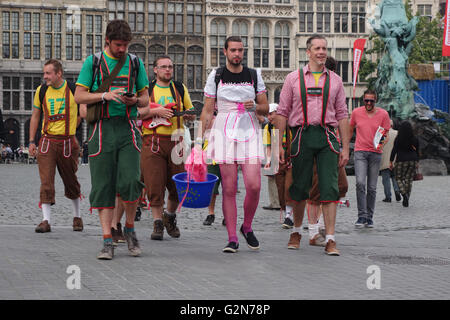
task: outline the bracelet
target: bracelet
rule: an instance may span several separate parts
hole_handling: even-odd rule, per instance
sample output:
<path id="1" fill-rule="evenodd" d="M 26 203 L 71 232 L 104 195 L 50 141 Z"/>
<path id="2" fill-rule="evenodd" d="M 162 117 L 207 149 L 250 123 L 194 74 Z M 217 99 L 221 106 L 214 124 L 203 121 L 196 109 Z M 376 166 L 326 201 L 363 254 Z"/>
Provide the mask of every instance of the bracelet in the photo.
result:
<path id="1" fill-rule="evenodd" d="M 101 99 L 102 97 L 102 102 L 105 102 L 104 96 L 105 96 L 107 92 L 105 92 L 103 93 Z"/>
<path id="2" fill-rule="evenodd" d="M 28 144 L 35 144 L 35 141 L 33 140 L 28 142 L 30 143 Z"/>

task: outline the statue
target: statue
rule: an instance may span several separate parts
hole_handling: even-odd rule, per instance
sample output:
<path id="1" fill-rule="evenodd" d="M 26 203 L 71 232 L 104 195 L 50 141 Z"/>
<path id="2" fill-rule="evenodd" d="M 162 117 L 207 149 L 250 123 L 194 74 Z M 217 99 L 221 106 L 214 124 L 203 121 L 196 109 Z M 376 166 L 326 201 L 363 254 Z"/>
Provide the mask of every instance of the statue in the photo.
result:
<path id="1" fill-rule="evenodd" d="M 416 26 L 419 18 L 415 17 L 408 21 L 402 0 L 382 0 L 378 6 L 380 11 L 380 17 L 378 20 L 370 19 L 369 22 L 373 29 L 382 39 L 385 44 L 385 53 L 381 59 L 377 70 L 378 74 L 375 86 L 378 96 L 378 105 L 387 110 L 393 118 L 407 119 L 413 115 L 415 108 L 413 93 L 418 87 L 416 82 L 407 72 L 408 58 L 412 48 L 412 41 L 416 34 Z"/>

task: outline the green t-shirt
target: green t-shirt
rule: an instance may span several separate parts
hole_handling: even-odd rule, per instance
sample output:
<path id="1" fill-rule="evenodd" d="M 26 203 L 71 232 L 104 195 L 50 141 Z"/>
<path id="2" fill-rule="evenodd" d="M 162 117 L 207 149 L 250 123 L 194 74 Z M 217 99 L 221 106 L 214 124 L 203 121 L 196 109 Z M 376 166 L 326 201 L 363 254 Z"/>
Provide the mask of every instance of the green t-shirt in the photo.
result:
<path id="1" fill-rule="evenodd" d="M 95 93 L 98 87 L 96 79 L 91 89 L 93 73 L 93 57 L 91 54 L 85 61 L 81 70 L 76 84 L 85 87 Z M 120 88 L 124 88 L 127 92 L 128 85 L 126 80 L 131 72 L 130 67 L 130 59 L 129 55 L 124 65 L 112 83 L 110 89 L 111 91 Z M 133 93 L 140 92 L 150 86 L 144 64 L 139 57 L 140 66 L 137 78 L 133 89 Z M 113 100 L 108 102 L 108 112 L 109 116 L 126 116 L 126 106 L 122 103 L 118 103 Z M 120 59 L 115 58 L 108 56 L 104 50 L 103 55 L 104 60 L 105 58 L 110 74 Z M 134 105 L 130 110 L 130 117 L 135 117 L 137 111 Z M 97 77 L 101 78 L 101 74 L 99 71 Z"/>

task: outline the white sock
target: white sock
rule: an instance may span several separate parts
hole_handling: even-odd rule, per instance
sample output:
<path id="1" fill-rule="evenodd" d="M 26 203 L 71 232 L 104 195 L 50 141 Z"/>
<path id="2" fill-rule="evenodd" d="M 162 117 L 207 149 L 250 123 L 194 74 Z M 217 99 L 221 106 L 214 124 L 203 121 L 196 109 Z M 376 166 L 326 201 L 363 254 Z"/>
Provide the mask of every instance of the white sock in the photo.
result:
<path id="1" fill-rule="evenodd" d="M 335 241 L 335 236 L 333 235 L 326 235 L 326 242 L 327 244 L 329 240 L 331 240 Z"/>
<path id="2" fill-rule="evenodd" d="M 320 229 L 323 229 L 325 227 L 324 222 L 323 213 L 322 213 L 319 218 L 319 222 L 318 222 Z"/>
<path id="3" fill-rule="evenodd" d="M 78 198 L 74 199 L 72 199 L 73 207 L 73 211 L 74 217 L 76 217 L 81 218 L 80 207 L 80 199 Z"/>
<path id="4" fill-rule="evenodd" d="M 51 209 L 51 204 L 47 203 L 42 203 L 41 205 L 43 216 L 43 220 L 47 220 L 50 225 Z"/>
<path id="5" fill-rule="evenodd" d="M 309 224 L 309 228 L 308 226 L 309 232 L 309 236 L 311 240 L 315 235 L 317 235 L 319 232 L 319 224 Z"/>
<path id="6" fill-rule="evenodd" d="M 301 225 L 300 227 L 296 227 L 294 226 L 292 230 L 292 233 L 299 232 L 297 233 L 301 234 L 302 229 Z"/>
<path id="7" fill-rule="evenodd" d="M 293 207 L 288 205 L 286 205 L 286 217 L 291 216 L 292 216 L 293 212 Z"/>

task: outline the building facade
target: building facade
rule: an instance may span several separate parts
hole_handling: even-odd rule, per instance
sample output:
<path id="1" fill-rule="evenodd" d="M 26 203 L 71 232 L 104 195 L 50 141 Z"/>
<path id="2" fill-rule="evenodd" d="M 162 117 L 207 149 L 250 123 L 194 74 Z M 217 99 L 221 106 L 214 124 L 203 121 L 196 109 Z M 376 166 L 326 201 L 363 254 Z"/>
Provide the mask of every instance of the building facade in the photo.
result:
<path id="1" fill-rule="evenodd" d="M 1 109 L 9 141 L 16 145 L 27 145 L 29 124 L 35 90 L 42 80 L 42 69 L 46 60 L 53 57 L 62 61 L 67 79 L 76 80 L 84 60 L 93 53 L 102 50 L 105 41 L 104 34 L 108 21 L 118 18 L 127 20 L 134 33 L 134 38 L 128 50 L 136 54 L 144 61 L 150 80 L 154 77 L 152 64 L 157 55 L 166 54 L 172 57 L 175 67 L 175 79 L 183 81 L 187 86 L 194 104 L 203 105 L 203 87 L 209 71 L 225 62 L 222 49 L 226 36 L 241 35 L 246 49 L 245 63 L 250 67 L 261 68 L 268 91 L 269 102 L 277 102 L 286 75 L 307 63 L 306 48 L 306 39 L 315 32 L 328 38 L 329 54 L 338 60 L 338 71 L 344 82 L 349 111 L 358 105 L 358 101 L 352 99 L 353 42 L 358 38 L 368 38 L 371 31 L 367 22 L 375 13 L 375 7 L 379 0 L 191 0 L 88 0 L 45 1 L 31 0 L 17 0 L 0 2 L 0 45 L 2 58 L 0 62 L 0 97 Z M 439 0 L 411 0 L 414 12 L 433 17 L 445 1 Z M 86 126 L 84 123 L 78 133 L 80 141 L 86 139 Z M 365 84 L 357 82 L 356 97 L 360 96 L 365 88 Z M 372 44 L 366 43 L 366 50 Z"/>

